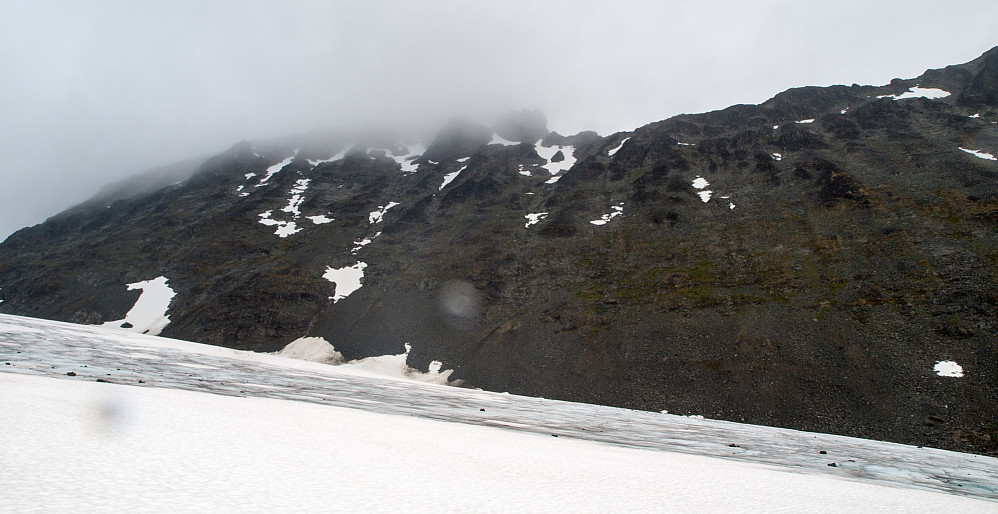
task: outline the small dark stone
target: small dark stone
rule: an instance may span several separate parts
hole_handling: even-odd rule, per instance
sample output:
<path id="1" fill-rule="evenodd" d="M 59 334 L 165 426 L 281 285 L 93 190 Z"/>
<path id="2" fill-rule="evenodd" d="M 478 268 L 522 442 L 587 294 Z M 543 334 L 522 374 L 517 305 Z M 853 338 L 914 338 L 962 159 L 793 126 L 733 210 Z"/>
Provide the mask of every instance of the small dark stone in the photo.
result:
<path id="1" fill-rule="evenodd" d="M 481 412 L 485 412 L 485 409 L 483 408 L 480 409 Z"/>
<path id="2" fill-rule="evenodd" d="M 126 329 L 135 327 L 134 326 L 134 325 L 129 322 L 125 322 L 120 325 L 120 328 L 126 328 Z"/>
<path id="3" fill-rule="evenodd" d="M 826 466 L 833 467 L 837 467 L 837 464 L 833 462 L 834 463 L 830 463 Z"/>
<path id="4" fill-rule="evenodd" d="M 552 434 L 552 437 L 560 437 L 556 434 Z"/>
<path id="5" fill-rule="evenodd" d="M 138 383 L 145 383 L 145 381 L 143 380 L 138 380 Z"/>
<path id="6" fill-rule="evenodd" d="M 74 372 L 72 371 L 69 372 L 67 372 L 66 375 L 69 376 L 73 377 L 78 375 Z"/>
<path id="7" fill-rule="evenodd" d="M 819 454 L 823 455 L 827 454 L 827 451 L 823 450 L 822 450 L 818 452 L 820 453 Z"/>
<path id="8" fill-rule="evenodd" d="M 105 383 L 109 383 L 111 382 L 107 380 L 102 378 L 98 378 L 97 380 L 96 378 L 96 382 Z"/>
<path id="9" fill-rule="evenodd" d="M 740 447 L 736 444 L 732 443 L 727 446 L 731 447 Z"/>

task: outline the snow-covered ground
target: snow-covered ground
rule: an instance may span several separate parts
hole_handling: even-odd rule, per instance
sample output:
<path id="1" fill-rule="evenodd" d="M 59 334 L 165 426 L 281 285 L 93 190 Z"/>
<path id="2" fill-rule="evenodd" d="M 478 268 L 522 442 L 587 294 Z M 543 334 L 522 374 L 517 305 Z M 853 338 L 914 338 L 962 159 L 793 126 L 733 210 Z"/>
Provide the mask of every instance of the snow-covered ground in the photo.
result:
<path id="1" fill-rule="evenodd" d="M 810 511 L 825 512 L 922 511 L 995 512 L 998 508 L 998 459 L 873 441 L 486 392 L 376 376 L 367 371 L 221 348 L 107 329 L 0 315 L 0 434 L 4 434 L 0 448 L 0 511 L 37 512 L 68 510 L 92 512 L 317 511 L 685 511 Z"/>
<path id="2" fill-rule="evenodd" d="M 914 86 L 906 91 L 899 95 L 881 95 L 877 96 L 878 99 L 883 98 L 890 98 L 894 100 L 902 100 L 916 98 L 921 98 L 934 99 L 943 98 L 950 96 L 950 92 L 936 88 L 922 88 L 918 86 Z"/>
<path id="3" fill-rule="evenodd" d="M 968 149 L 962 148 L 964 147 L 959 147 L 960 150 L 985 160 L 998 160 L 995 156 L 989 153 L 977 150 Z"/>
<path id="4" fill-rule="evenodd" d="M 168 286 L 168 278 L 161 276 L 154 279 L 127 284 L 127 290 L 143 290 L 139 297 L 124 319 L 106 322 L 102 326 L 122 328 L 152 335 L 158 335 L 170 320 L 166 313 L 175 292 Z"/>

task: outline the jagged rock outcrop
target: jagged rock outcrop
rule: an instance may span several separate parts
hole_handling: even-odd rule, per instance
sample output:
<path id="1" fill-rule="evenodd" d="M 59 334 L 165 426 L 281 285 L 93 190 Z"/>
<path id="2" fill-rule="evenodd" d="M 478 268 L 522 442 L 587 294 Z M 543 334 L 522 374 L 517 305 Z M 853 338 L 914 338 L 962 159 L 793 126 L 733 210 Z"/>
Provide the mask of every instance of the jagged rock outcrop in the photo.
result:
<path id="1" fill-rule="evenodd" d="M 0 312 L 88 323 L 122 319 L 139 294 L 124 285 L 164 275 L 175 292 L 163 336 L 268 352 L 304 336 L 324 337 L 347 359 L 401 352 L 409 344 L 409 365 L 424 370 L 436 359 L 468 385 L 493 390 L 821 431 L 985 453 L 998 451 L 998 162 L 987 156 L 998 153 L 998 57 L 998 48 L 972 61 L 880 87 L 859 85 L 789 89 L 764 103 L 672 118 L 605 138 L 588 131 L 570 137 L 547 131 L 543 113 L 517 112 L 494 128 L 462 121 L 447 125 L 427 147 L 397 138 L 329 135 L 300 142 L 243 143 L 205 162 L 191 178 L 160 190 L 91 201 L 13 235 L 0 246 Z M 940 377 L 932 368 L 937 361 L 956 361 L 964 377 Z M 360 288 L 342 294 L 358 275 Z"/>

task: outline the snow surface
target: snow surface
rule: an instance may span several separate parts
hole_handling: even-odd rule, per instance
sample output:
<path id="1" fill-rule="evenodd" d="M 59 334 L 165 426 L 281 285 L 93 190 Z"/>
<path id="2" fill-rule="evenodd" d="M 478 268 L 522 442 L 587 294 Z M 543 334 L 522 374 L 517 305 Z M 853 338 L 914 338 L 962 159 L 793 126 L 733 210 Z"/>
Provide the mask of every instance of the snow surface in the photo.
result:
<path id="1" fill-rule="evenodd" d="M 346 154 L 350 150 L 355 146 L 353 145 L 349 145 L 344 147 L 341 151 L 326 159 L 313 160 L 309 159 L 308 162 L 313 167 L 326 163 L 331 162 L 342 159 Z"/>
<path id="2" fill-rule="evenodd" d="M 980 116 L 979 112 L 974 114 L 967 117 L 970 118 L 979 118 Z"/>
<path id="3" fill-rule="evenodd" d="M 364 275 L 363 270 L 368 266 L 365 262 L 358 262 L 351 266 L 335 269 L 331 267 L 327 267 L 322 277 L 335 284 L 335 295 L 329 298 L 335 303 L 348 296 L 361 287 L 361 281 Z"/>
<path id="4" fill-rule="evenodd" d="M 277 226 L 275 234 L 282 238 L 285 238 L 302 230 L 302 229 L 296 227 L 296 223 L 293 221 L 287 221 L 271 219 L 272 210 L 269 210 L 257 215 L 260 217 L 259 223 L 269 226 Z"/>
<path id="5" fill-rule="evenodd" d="M 266 174 L 255 187 L 260 187 L 266 184 L 273 175 L 281 171 L 285 167 L 291 163 L 298 154 L 298 150 L 296 149 L 293 154 L 282 161 L 267 168 Z"/>
<path id="6" fill-rule="evenodd" d="M 374 211 L 369 214 L 369 223 L 374 224 L 382 222 L 384 214 L 390 209 L 395 206 L 400 205 L 398 202 L 390 202 L 384 206 L 378 206 L 378 210 Z"/>
<path id="7" fill-rule="evenodd" d="M 87 512 L 341 511 L 598 512 L 648 511 L 833 512 L 995 512 L 998 496 L 998 459 L 850 438 L 493 393 L 354 374 L 349 366 L 334 366 L 85 326 L 0 315 L 0 356 L 11 365 L 0 367 L 0 431 L 5 436 L 0 479 L 4 508 L 14 512 L 82 511 Z M 94 382 L 94 375 L 121 382 L 133 367 L 147 382 L 126 380 L 135 386 Z M 78 370 L 78 377 L 66 377 L 68 368 Z M 181 364 L 199 366 L 181 372 Z"/>
<path id="8" fill-rule="evenodd" d="M 612 157 L 613 156 L 615 155 L 630 138 L 631 137 L 626 137 L 615 147 L 612 149 L 608 151 L 608 156 Z"/>
<path id="9" fill-rule="evenodd" d="M 454 180 L 458 175 L 468 167 L 466 164 L 465 166 L 454 172 L 444 175 L 444 179 L 442 183 L 438 189 L 441 190 Z"/>
<path id="10" fill-rule="evenodd" d="M 685 146 L 695 146 L 694 144 L 685 142 L 677 142 L 678 145 Z"/>
<path id="11" fill-rule="evenodd" d="M 537 213 L 530 213 L 525 215 L 525 218 L 529 221 L 525 224 L 525 228 L 529 228 L 532 224 L 533 225 L 537 223 L 548 215 L 548 212 L 541 212 Z"/>
<path id="12" fill-rule="evenodd" d="M 494 133 L 492 139 L 488 144 L 490 145 L 495 144 L 499 144 L 505 146 L 515 146 L 520 144 L 520 143 L 507 140 L 501 137 L 496 133 Z"/>
<path id="13" fill-rule="evenodd" d="M 368 151 L 380 150 L 384 151 L 386 155 L 394 160 L 400 166 L 402 173 L 415 173 L 418 169 L 418 164 L 412 162 L 423 154 L 427 148 L 424 145 L 417 143 L 413 144 L 405 145 L 405 153 L 402 155 L 394 155 L 390 149 L 383 149 L 373 148 Z"/>
<path id="14" fill-rule="evenodd" d="M 353 244 L 358 245 L 351 250 L 351 254 L 355 254 L 365 246 L 373 242 L 373 240 L 380 236 L 382 232 L 379 231 L 370 238 L 365 238 L 360 241 L 354 241 Z"/>
<path id="15" fill-rule="evenodd" d="M 964 376 L 963 368 L 957 363 L 953 361 L 940 361 L 935 364 L 933 369 L 939 376 L 948 377 L 960 378 Z"/>
<path id="16" fill-rule="evenodd" d="M 284 212 L 291 213 L 296 220 L 301 214 L 299 208 L 304 199 L 303 194 L 308 188 L 311 179 L 298 179 L 295 185 L 291 190 L 288 205 L 281 209 Z"/>
<path id="17" fill-rule="evenodd" d="M 0 422 L 7 445 L 17 450 L 5 453 L 3 477 L 5 505 L 15 511 L 209 512 L 238 510 L 252 512 L 297 511 L 414 512 L 432 510 L 476 512 L 747 511 L 906 511 L 993 512 L 993 503 L 932 492 L 886 487 L 707 457 L 632 449 L 585 441 L 476 426 L 264 398 L 237 398 L 180 390 L 147 388 L 2 374 L 5 415 Z"/>
<path id="18" fill-rule="evenodd" d="M 699 176 L 698 176 L 692 183 L 693 187 L 701 190 L 697 192 L 698 197 L 699 196 L 703 203 L 708 203 L 714 191 L 708 190 L 703 189 L 710 185 L 707 180 Z"/>
<path id="19" fill-rule="evenodd" d="M 961 147 L 957 147 L 961 150 L 982 159 L 989 160 L 998 160 L 995 156 L 989 153 L 983 152 L 978 150 L 974 150 L 968 149 Z"/>
<path id="20" fill-rule="evenodd" d="M 291 342 L 275 354 L 280 356 L 327 364 L 342 364 L 345 360 L 340 352 L 335 350 L 335 348 L 322 337 L 303 337 Z"/>
<path id="21" fill-rule="evenodd" d="M 568 170 L 575 164 L 574 147 L 570 145 L 553 145 L 550 147 L 544 147 L 539 140 L 535 145 L 535 150 L 537 154 L 547 162 L 542 165 L 551 175 L 556 176 L 549 179 L 546 183 L 553 184 L 561 177 L 556 175 L 558 175 Z M 559 162 L 552 162 L 551 160 L 560 150 L 565 158 Z"/>
<path id="22" fill-rule="evenodd" d="M 781 161 L 782 159 L 782 154 L 780 153 L 772 153 L 771 155 L 773 159 L 777 161 Z"/>
<path id="23" fill-rule="evenodd" d="M 140 296 L 122 320 L 111 321 L 103 323 L 102 326 L 120 328 L 123 323 L 130 323 L 133 327 L 124 329 L 146 334 L 157 335 L 169 324 L 170 320 L 166 313 L 172 300 L 176 293 L 170 288 L 166 277 L 161 276 L 154 279 L 127 284 L 127 290 L 142 290 Z"/>
<path id="24" fill-rule="evenodd" d="M 599 225 L 604 225 L 614 218 L 614 217 L 622 215 L 623 211 L 623 202 L 616 206 L 611 206 L 612 212 L 602 215 L 600 219 L 590 221 L 591 224 L 601 226 Z"/>
<path id="25" fill-rule="evenodd" d="M 951 93 L 944 90 L 933 88 L 922 88 L 918 86 L 915 86 L 900 95 L 880 95 L 875 98 L 892 98 L 894 101 L 915 98 L 920 98 L 935 99 L 947 97 L 951 95 Z"/>
<path id="26" fill-rule="evenodd" d="M 315 216 L 307 216 L 306 218 L 312 221 L 314 224 L 319 225 L 329 223 L 335 220 L 334 218 L 329 218 L 324 215 L 317 215 Z"/>
<path id="27" fill-rule="evenodd" d="M 280 222 L 282 223 L 275 232 L 275 234 L 282 238 L 285 238 L 293 234 L 300 232 L 302 229 L 296 227 L 296 222 L 290 221 L 292 222 Z"/>
<path id="28" fill-rule="evenodd" d="M 452 382 L 447 380 L 453 370 L 440 371 L 442 364 L 438 361 L 431 362 L 428 373 L 421 372 L 407 365 L 407 359 L 412 347 L 406 343 L 404 352 L 399 354 L 378 356 L 346 361 L 341 353 L 330 343 L 321 337 L 305 337 L 294 340 L 274 355 L 338 366 L 338 370 L 352 370 L 365 376 L 384 377 L 444 385 L 460 385 L 460 381 Z"/>
<path id="29" fill-rule="evenodd" d="M 802 124 L 810 124 L 814 122 L 816 120 L 812 119 L 805 119 L 803 120 L 795 121 L 795 123 Z"/>
<path id="30" fill-rule="evenodd" d="M 295 184 L 289 192 L 288 204 L 280 210 L 284 212 L 292 215 L 292 221 L 272 219 L 273 210 L 269 210 L 257 215 L 260 217 L 259 223 L 268 226 L 276 226 L 275 235 L 285 238 L 291 235 L 302 231 L 302 228 L 298 228 L 295 221 L 301 216 L 300 207 L 304 200 L 304 194 L 312 180 L 303 178 L 297 179 Z M 327 218 L 323 215 L 306 217 L 316 224 L 328 223 L 334 220 Z"/>

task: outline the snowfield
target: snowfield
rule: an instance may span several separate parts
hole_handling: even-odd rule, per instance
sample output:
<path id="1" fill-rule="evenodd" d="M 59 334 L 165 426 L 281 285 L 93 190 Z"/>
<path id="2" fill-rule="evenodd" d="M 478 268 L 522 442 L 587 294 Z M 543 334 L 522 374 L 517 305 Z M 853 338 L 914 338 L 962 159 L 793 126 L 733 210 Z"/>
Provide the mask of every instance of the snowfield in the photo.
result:
<path id="1" fill-rule="evenodd" d="M 702 511 L 831 512 L 922 511 L 995 512 L 998 508 L 998 459 L 866 440 L 493 393 L 379 376 L 372 371 L 232 350 L 111 329 L 0 315 L 0 429 L 4 443 L 0 448 L 0 511 L 41 512 L 68 510 L 91 512 L 330 511 L 440 511 L 481 512 Z"/>

